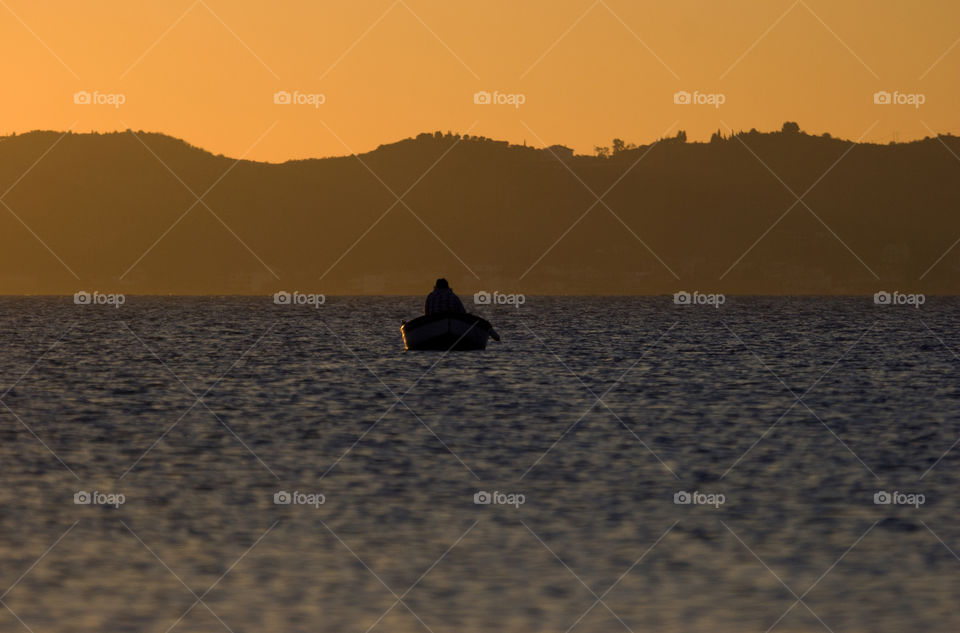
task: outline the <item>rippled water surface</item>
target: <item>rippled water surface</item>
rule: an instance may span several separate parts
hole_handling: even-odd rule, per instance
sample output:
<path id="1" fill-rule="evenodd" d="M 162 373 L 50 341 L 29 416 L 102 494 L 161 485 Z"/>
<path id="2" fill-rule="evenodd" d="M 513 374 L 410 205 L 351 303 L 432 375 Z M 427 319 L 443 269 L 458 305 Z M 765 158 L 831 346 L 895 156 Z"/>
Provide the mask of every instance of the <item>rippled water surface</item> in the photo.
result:
<path id="1" fill-rule="evenodd" d="M 399 334 L 400 320 L 415 316 L 423 298 L 331 298 L 319 308 L 272 305 L 269 299 L 128 297 L 124 307 L 77 306 L 65 298 L 0 298 L 0 481 L 0 630 L 54 633 L 169 631 L 302 632 L 759 631 L 903 632 L 960 630 L 960 525 L 958 521 L 960 300 L 931 297 L 921 309 L 873 305 L 869 298 L 730 298 L 723 307 L 674 306 L 669 298 L 529 298 L 523 308 L 483 307 L 504 339 L 483 353 L 404 353 Z M 79 491 L 124 497 L 120 508 L 74 502 Z M 873 503 L 879 491 L 896 492 L 916 505 Z M 674 503 L 678 493 L 695 491 L 715 505 Z M 274 504 L 281 490 L 323 504 Z M 473 503 L 483 490 L 523 505 Z"/>

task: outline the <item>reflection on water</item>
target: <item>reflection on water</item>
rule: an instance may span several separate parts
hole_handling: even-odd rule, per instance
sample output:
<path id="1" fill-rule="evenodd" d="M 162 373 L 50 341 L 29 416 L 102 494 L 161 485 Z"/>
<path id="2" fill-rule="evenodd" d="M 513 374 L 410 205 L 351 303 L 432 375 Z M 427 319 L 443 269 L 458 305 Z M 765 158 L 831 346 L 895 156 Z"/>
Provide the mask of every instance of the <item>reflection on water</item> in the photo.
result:
<path id="1" fill-rule="evenodd" d="M 920 309 L 874 305 L 870 299 L 729 299 L 722 307 L 674 306 L 670 299 L 529 298 L 523 307 L 483 306 L 504 340 L 477 354 L 404 353 L 398 323 L 416 314 L 420 298 L 330 299 L 320 307 L 279 305 L 265 299 L 128 297 L 123 307 L 76 306 L 68 299 L 0 299 L 2 408 L 0 470 L 2 630 L 47 633 L 99 631 L 422 631 L 767 631 L 860 631 L 957 630 L 960 569 L 960 529 L 955 520 L 960 450 L 946 452 L 960 437 L 956 300 L 932 298 Z"/>

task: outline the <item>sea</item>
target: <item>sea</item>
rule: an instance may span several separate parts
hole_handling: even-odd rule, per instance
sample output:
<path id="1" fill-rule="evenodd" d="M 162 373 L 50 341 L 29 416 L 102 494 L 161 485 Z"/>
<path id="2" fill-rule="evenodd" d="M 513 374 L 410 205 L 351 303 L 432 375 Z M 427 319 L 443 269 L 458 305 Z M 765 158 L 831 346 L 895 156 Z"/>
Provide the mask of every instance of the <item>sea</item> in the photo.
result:
<path id="1" fill-rule="evenodd" d="M 0 631 L 35 633 L 138 632 L 530 633 L 535 632 L 872 633 L 960 631 L 960 486 L 960 299 L 934 296 L 903 305 L 864 297 L 725 297 L 723 301 L 675 302 L 674 297 L 533 297 L 468 307 L 491 322 L 502 338 L 475 352 L 404 352 L 399 325 L 421 312 L 423 297 L 323 297 L 321 301 L 275 303 L 273 297 L 127 297 L 121 302 L 75 302 L 72 297 L 0 298 Z"/>

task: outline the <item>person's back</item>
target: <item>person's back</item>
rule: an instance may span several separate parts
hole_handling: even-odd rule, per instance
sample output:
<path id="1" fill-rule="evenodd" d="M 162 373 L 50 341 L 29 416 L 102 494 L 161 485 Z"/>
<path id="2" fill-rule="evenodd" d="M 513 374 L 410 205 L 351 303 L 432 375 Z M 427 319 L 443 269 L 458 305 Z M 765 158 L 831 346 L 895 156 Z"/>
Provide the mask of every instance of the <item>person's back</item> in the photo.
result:
<path id="1" fill-rule="evenodd" d="M 434 290 L 429 294 L 425 302 L 424 311 L 425 315 L 448 312 L 449 313 L 465 313 L 466 311 L 462 303 L 455 293 L 454 293 L 446 280 L 442 278 L 437 280 Z"/>

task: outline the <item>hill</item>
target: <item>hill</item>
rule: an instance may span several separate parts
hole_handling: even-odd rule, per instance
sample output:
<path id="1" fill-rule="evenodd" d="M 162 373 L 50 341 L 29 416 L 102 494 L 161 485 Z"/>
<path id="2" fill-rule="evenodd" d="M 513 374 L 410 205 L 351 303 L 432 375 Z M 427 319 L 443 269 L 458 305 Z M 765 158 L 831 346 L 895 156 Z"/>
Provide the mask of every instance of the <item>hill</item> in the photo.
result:
<path id="1" fill-rule="evenodd" d="M 960 247 L 946 253 L 960 236 L 960 138 L 943 136 L 905 144 L 875 145 L 809 135 L 787 125 L 780 133 L 747 132 L 705 143 L 686 143 L 683 135 L 636 148 L 619 142 L 607 156 L 581 156 L 450 134 L 424 134 L 359 155 L 268 164 L 216 156 L 165 135 L 130 131 L 106 134 L 38 132 L 0 138 L 0 192 L 7 191 L 0 207 L 0 294 L 61 294 L 81 289 L 135 293 L 271 293 L 279 289 L 336 294 L 423 294 L 437 276 L 447 276 L 462 295 L 480 289 L 533 293 L 670 293 L 679 289 L 758 294 L 872 293 L 881 288 L 956 294 Z"/>

